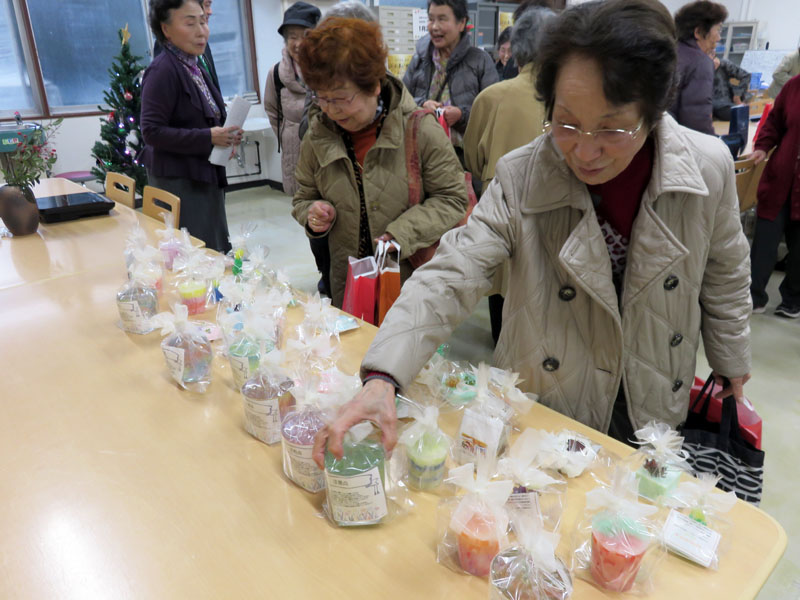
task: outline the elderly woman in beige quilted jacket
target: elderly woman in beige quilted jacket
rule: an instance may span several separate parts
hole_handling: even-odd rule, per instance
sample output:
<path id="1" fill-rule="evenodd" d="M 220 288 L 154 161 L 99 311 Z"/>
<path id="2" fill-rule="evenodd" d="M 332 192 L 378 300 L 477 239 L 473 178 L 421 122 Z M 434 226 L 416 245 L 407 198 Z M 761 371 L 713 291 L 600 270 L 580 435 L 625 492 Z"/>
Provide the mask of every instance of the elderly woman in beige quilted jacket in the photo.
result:
<path id="1" fill-rule="evenodd" d="M 750 369 L 750 313 L 748 244 L 741 230 L 731 157 L 720 140 L 684 128 L 663 112 L 670 102 L 675 62 L 674 22 L 662 4 L 651 0 L 610 0 L 575 6 L 554 19 L 543 37 L 536 88 L 546 105 L 548 133 L 499 160 L 493 180 L 465 227 L 446 233 L 435 258 L 413 275 L 387 316 L 362 363 L 365 386 L 317 440 L 315 459 L 320 459 L 325 446 L 336 456 L 341 450 L 341 435 L 354 423 L 368 418 L 380 426 L 387 449 L 396 443 L 395 387 L 406 387 L 435 350 L 459 322 L 469 316 L 502 261 L 510 258 L 510 281 L 504 309 L 504 326 L 494 356 L 497 366 L 519 372 L 527 390 L 538 394 L 542 403 L 589 426 L 623 440 L 652 418 L 676 427 L 686 416 L 700 338 L 715 375 L 729 377 L 733 395 L 741 401 Z"/>
<path id="2" fill-rule="evenodd" d="M 296 175 L 298 189 L 293 198 L 293 215 L 311 237 L 327 237 L 331 255 L 330 276 L 332 304 L 342 306 L 349 257 L 362 258 L 373 255 L 377 240 L 394 240 L 399 244 L 401 278 L 406 279 L 413 271 L 407 259 L 418 250 L 429 246 L 464 217 L 467 205 L 467 192 L 463 171 L 446 134 L 433 115 L 424 115 L 420 121 L 415 152 L 419 159 L 419 173 L 409 176 L 406 164 L 406 131 L 410 115 L 418 109 L 402 82 L 385 71 L 386 52 L 378 24 L 355 19 L 327 18 L 307 36 L 299 54 L 301 69 L 321 111 L 312 118 L 302 144 Z M 410 179 L 413 175 L 415 186 L 422 182 L 423 202 L 411 206 L 409 194 Z"/>

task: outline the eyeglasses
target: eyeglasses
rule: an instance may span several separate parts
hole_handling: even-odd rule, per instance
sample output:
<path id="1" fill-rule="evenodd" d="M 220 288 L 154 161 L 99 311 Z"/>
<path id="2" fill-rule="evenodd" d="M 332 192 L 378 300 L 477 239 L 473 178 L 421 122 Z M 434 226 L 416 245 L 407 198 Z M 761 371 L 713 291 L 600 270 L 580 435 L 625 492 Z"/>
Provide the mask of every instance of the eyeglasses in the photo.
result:
<path id="1" fill-rule="evenodd" d="M 312 101 L 321 108 L 329 106 L 336 108 L 345 107 L 350 105 L 359 93 L 357 90 L 350 98 L 326 98 L 319 96 L 315 93 L 312 93 Z"/>
<path id="2" fill-rule="evenodd" d="M 593 140 L 602 145 L 620 147 L 632 142 L 635 137 L 643 127 L 644 119 L 641 119 L 637 126 L 633 129 L 599 129 L 591 131 L 584 131 L 575 126 L 547 121 L 543 121 L 543 133 L 551 133 L 556 140 L 566 143 L 577 143 L 583 135 L 587 135 L 591 136 Z"/>

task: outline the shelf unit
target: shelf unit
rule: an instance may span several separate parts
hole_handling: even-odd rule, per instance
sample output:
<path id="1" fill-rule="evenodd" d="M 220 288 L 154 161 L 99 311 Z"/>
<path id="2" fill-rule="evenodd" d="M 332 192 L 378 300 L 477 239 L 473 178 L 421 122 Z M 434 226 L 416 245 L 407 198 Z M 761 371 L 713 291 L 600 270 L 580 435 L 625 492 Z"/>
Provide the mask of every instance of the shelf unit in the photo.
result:
<path id="1" fill-rule="evenodd" d="M 719 59 L 725 58 L 738 66 L 741 62 L 745 51 L 756 49 L 757 41 L 758 21 L 748 21 L 746 22 L 734 22 L 724 23 L 721 30 L 721 39 L 716 48 L 716 54 Z"/>
<path id="2" fill-rule="evenodd" d="M 470 22 L 474 24 L 474 29 L 470 32 L 472 44 L 485 50 L 492 50 L 495 46 L 497 38 L 504 27 L 511 24 L 511 16 L 518 5 L 517 3 L 506 3 L 484 2 L 469 2 L 468 7 Z"/>

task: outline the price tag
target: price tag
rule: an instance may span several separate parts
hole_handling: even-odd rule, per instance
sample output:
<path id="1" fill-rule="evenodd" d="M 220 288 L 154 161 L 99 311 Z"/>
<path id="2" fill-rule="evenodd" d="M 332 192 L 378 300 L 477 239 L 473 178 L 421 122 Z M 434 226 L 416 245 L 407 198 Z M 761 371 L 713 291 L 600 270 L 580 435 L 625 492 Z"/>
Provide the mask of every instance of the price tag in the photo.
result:
<path id="1" fill-rule="evenodd" d="M 707 568 L 711 565 L 715 557 L 721 537 L 719 533 L 681 513 L 672 508 L 664 526 L 664 539 L 667 546 L 673 552 Z"/>

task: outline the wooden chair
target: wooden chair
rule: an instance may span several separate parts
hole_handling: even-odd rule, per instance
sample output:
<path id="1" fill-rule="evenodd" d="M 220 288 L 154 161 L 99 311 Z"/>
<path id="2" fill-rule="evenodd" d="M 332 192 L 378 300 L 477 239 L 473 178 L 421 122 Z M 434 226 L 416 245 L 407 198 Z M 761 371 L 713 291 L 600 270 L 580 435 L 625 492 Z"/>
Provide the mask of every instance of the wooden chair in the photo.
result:
<path id="1" fill-rule="evenodd" d="M 135 209 L 135 180 L 125 175 L 110 171 L 106 173 L 105 186 L 105 196 L 114 201 L 122 203 L 132 209 Z"/>
<path id="2" fill-rule="evenodd" d="M 768 159 L 763 160 L 759 165 L 755 165 L 752 159 L 748 158 L 735 161 L 734 165 L 736 174 L 736 185 L 740 208 L 740 212 L 744 212 L 758 204 L 756 195 L 759 181 Z"/>
<path id="3" fill-rule="evenodd" d="M 151 186 L 145 186 L 143 192 L 143 197 L 142 210 L 145 215 L 159 220 L 163 219 L 162 214 L 166 211 L 172 212 L 174 219 L 174 227 L 178 229 L 180 221 L 180 198 L 175 195 L 158 188 Z"/>

